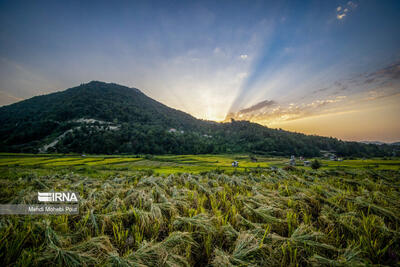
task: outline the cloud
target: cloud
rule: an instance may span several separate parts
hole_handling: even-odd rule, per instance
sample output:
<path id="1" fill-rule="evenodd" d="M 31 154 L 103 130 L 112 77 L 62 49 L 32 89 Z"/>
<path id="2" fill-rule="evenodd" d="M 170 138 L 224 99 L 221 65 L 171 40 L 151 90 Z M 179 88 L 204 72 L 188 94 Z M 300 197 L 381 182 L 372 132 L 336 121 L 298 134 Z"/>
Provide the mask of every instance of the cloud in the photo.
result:
<path id="1" fill-rule="evenodd" d="M 294 104 L 296 103 L 280 104 L 271 100 L 265 100 L 245 109 L 243 109 L 237 112 L 232 112 L 228 114 L 225 120 L 226 122 L 232 118 L 238 120 L 247 120 L 264 124 L 273 124 L 281 122 L 294 120 L 317 115 L 330 113 L 335 104 L 344 101 L 348 96 L 337 96 L 324 99 L 318 99 L 308 103 Z"/>
<path id="2" fill-rule="evenodd" d="M 366 85 L 367 84 L 372 83 L 375 81 L 375 78 L 373 78 L 365 80 Z"/>
<path id="3" fill-rule="evenodd" d="M 276 103 L 275 101 L 269 100 L 265 100 L 256 104 L 249 107 L 250 108 L 243 109 L 238 112 L 243 113 L 247 113 L 259 110 L 260 109 L 265 107 L 269 107 L 275 105 Z"/>
<path id="4" fill-rule="evenodd" d="M 336 90 L 337 88 L 337 91 L 344 91 L 348 89 L 348 85 L 344 84 L 344 83 L 339 81 L 335 81 L 334 84 Z"/>
<path id="5" fill-rule="evenodd" d="M 350 8 L 355 9 L 358 5 L 355 3 L 351 1 L 350 0 L 347 4 Z"/>
<path id="6" fill-rule="evenodd" d="M 336 9 L 336 18 L 339 20 L 341 20 L 345 18 L 350 12 L 350 11 L 355 9 L 358 5 L 355 3 L 351 1 L 349 1 L 344 7 L 340 6 L 339 5 Z"/>
<path id="7" fill-rule="evenodd" d="M 387 65 L 383 67 L 370 72 L 365 72 L 358 75 L 354 77 L 349 80 L 348 84 L 357 91 L 363 91 L 372 90 L 372 88 L 380 88 L 380 90 L 387 90 L 390 88 L 397 89 L 395 90 L 400 91 L 400 61 L 395 61 L 395 62 Z"/>
<path id="8" fill-rule="evenodd" d="M 247 120 L 268 124 L 270 120 L 278 121 L 291 119 L 304 116 L 310 116 L 306 114 L 317 114 L 324 111 L 332 106 L 341 105 L 343 110 L 348 108 L 343 104 L 352 101 L 358 102 L 366 98 L 372 99 L 374 96 L 365 94 L 370 91 L 385 92 L 384 95 L 396 93 L 400 93 L 400 60 L 371 71 L 352 75 L 347 78 L 327 80 L 303 81 L 295 78 L 292 73 L 304 75 L 301 71 L 296 72 L 297 66 L 292 67 L 286 70 L 280 69 L 279 74 L 272 72 L 254 86 L 258 89 L 239 97 L 236 107 L 229 110 L 228 120 L 230 117 L 238 119 Z M 276 104 L 259 108 L 252 103 L 263 103 L 262 99 L 273 99 Z M 271 113 L 271 107 L 278 109 L 273 113 Z M 295 103 L 289 110 L 289 103 Z M 294 81 L 289 83 L 288 76 Z M 346 100 L 341 96 L 346 95 Z M 285 116 L 280 119 L 280 115 Z M 282 94 L 283 91 L 287 93 Z"/>
<path id="9" fill-rule="evenodd" d="M 365 77 L 370 78 L 378 79 L 381 78 L 385 78 L 391 80 L 400 80 L 400 61 L 397 61 L 387 66 L 369 74 Z"/>
<path id="10" fill-rule="evenodd" d="M 337 80 L 332 83 L 326 84 L 322 87 L 316 87 L 310 94 L 306 94 L 299 99 L 300 102 L 313 96 L 319 98 L 323 98 L 345 94 L 349 97 L 353 97 L 360 100 L 372 100 L 389 96 L 395 94 L 400 93 L 400 60 L 369 72 L 365 72 L 358 74 L 356 74 L 348 78 Z M 376 93 L 370 92 L 379 92 L 379 98 Z"/>
<path id="11" fill-rule="evenodd" d="M 248 57 L 248 55 L 247 54 L 244 54 L 240 55 L 240 57 L 242 60 L 246 60 Z"/>
<path id="12" fill-rule="evenodd" d="M 337 19 L 341 20 L 347 15 L 344 13 L 342 14 L 337 14 Z"/>
<path id="13" fill-rule="evenodd" d="M 384 98 L 399 96 L 400 94 L 399 92 L 393 91 L 393 90 L 388 92 L 382 91 L 377 91 L 373 90 L 368 92 L 366 97 L 361 100 L 369 101 L 376 100 Z"/>
<path id="14" fill-rule="evenodd" d="M 225 121 L 231 120 L 230 119 L 251 121 L 272 127 L 279 127 L 284 124 L 289 123 L 297 123 L 302 119 L 346 112 L 351 109 L 356 109 L 360 106 L 366 107 L 377 105 L 375 101 L 381 101 L 400 95 L 400 61 L 396 61 L 381 68 L 359 74 L 346 78 L 328 81 L 316 84 L 312 83 L 303 85 L 298 83 L 290 84 L 298 91 L 302 88 L 310 89 L 302 91 L 302 95 L 293 95 L 283 98 L 281 88 L 290 88 L 289 84 L 281 85 L 286 82 L 288 76 L 286 72 L 279 72 L 283 74 L 282 79 L 271 79 L 271 76 L 261 82 L 263 86 L 261 91 L 269 93 L 263 94 L 253 92 L 245 97 L 241 97 L 241 101 L 235 110 L 230 108 L 230 113 L 226 116 Z M 274 94 L 276 88 L 279 88 L 280 94 Z M 266 100 L 259 102 L 259 100 L 267 98 L 275 100 Z M 249 103 L 257 103 L 253 105 L 249 105 Z"/>
<path id="15" fill-rule="evenodd" d="M 318 93 L 324 92 L 328 90 L 330 88 L 325 87 L 323 88 L 322 88 L 315 90 L 312 92 L 313 94 Z"/>

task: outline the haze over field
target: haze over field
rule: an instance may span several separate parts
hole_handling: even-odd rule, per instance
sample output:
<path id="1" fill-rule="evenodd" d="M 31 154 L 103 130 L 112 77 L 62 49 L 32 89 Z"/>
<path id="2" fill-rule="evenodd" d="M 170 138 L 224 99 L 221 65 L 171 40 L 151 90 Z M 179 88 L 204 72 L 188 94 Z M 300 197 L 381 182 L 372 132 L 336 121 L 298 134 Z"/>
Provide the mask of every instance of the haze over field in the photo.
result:
<path id="1" fill-rule="evenodd" d="M 375 140 L 391 142 L 400 141 L 400 44 L 399 23 L 400 1 L 297 1 L 282 3 L 265 1 L 207 2 L 190 3 L 186 1 L 162 2 L 139 1 L 131 2 L 113 2 L 99 1 L 86 3 L 53 1 L 23 2 L 15 1 L 0 1 L 0 105 L 10 104 L 33 96 L 61 90 L 92 80 L 113 82 L 141 89 L 147 95 L 169 106 L 189 113 L 198 118 L 221 121 L 232 118 L 254 121 L 270 127 L 306 133 L 337 137 L 346 140 Z"/>

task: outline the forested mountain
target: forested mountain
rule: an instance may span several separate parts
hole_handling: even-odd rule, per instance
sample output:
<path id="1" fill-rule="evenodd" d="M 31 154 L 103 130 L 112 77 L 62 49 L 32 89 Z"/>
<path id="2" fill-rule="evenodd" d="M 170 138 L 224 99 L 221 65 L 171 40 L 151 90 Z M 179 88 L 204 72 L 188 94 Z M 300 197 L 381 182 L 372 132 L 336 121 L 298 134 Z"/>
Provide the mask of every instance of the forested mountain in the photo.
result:
<path id="1" fill-rule="evenodd" d="M 184 112 L 170 108 L 148 97 L 137 89 L 110 83 L 94 81 L 64 91 L 36 97 L 0 108 L 0 152 L 68 152 L 109 154 L 118 153 L 162 154 L 166 153 L 179 154 L 214 153 L 254 153 L 274 155 L 291 155 L 318 156 L 323 151 L 334 151 L 341 156 L 381 156 L 392 155 L 393 147 L 386 145 L 363 144 L 355 142 L 345 142 L 332 138 L 313 136 L 272 129 L 246 121 L 235 121 L 224 123 L 200 120 Z"/>

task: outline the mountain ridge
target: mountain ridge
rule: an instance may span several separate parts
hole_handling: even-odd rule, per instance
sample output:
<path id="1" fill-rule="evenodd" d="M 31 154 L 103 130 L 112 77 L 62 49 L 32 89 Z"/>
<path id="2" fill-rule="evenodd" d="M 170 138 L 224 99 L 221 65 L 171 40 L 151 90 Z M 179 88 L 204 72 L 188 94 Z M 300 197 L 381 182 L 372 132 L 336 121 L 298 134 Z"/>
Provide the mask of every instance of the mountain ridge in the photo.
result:
<path id="1" fill-rule="evenodd" d="M 0 107 L 0 123 L 4 126 L 0 130 L 0 152 L 34 152 L 43 151 L 43 146 L 51 148 L 49 152 L 65 152 L 110 153 L 186 154 L 209 153 L 258 153 L 274 155 L 295 155 L 318 156 L 321 150 L 334 150 L 340 155 L 379 156 L 392 154 L 392 150 L 385 145 L 377 146 L 343 141 L 333 138 L 295 133 L 267 127 L 246 121 L 234 121 L 222 123 L 198 119 L 187 113 L 169 107 L 147 96 L 137 88 L 131 88 L 113 83 L 106 83 L 98 81 L 91 82 L 50 94 L 38 96 L 6 106 Z M 61 139 L 53 146 L 47 146 L 58 138 Z"/>

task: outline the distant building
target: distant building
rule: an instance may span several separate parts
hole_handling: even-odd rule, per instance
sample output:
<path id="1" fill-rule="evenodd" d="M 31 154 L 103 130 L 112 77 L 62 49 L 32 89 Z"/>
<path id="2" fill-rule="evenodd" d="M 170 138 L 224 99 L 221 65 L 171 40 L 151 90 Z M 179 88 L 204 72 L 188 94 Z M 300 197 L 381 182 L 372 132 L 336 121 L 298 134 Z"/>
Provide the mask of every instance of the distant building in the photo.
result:
<path id="1" fill-rule="evenodd" d="M 295 166 L 296 164 L 295 160 L 295 156 L 293 154 L 290 159 L 289 165 L 290 164 L 291 166 Z"/>
<path id="2" fill-rule="evenodd" d="M 238 167 L 239 166 L 239 162 L 238 161 L 234 161 L 233 163 L 232 161 L 232 167 Z"/>
<path id="3" fill-rule="evenodd" d="M 178 130 L 174 128 L 171 128 L 167 131 L 170 133 L 184 134 L 184 130 Z"/>
<path id="4" fill-rule="evenodd" d="M 321 153 L 323 153 L 323 157 L 327 159 L 331 159 L 336 157 L 335 153 L 336 152 L 332 150 L 328 151 L 322 151 L 321 149 Z"/>
<path id="5" fill-rule="evenodd" d="M 311 164 L 311 162 L 309 161 L 305 161 L 303 162 L 304 166 L 310 166 Z"/>

